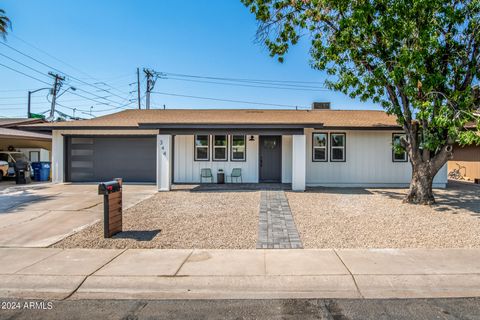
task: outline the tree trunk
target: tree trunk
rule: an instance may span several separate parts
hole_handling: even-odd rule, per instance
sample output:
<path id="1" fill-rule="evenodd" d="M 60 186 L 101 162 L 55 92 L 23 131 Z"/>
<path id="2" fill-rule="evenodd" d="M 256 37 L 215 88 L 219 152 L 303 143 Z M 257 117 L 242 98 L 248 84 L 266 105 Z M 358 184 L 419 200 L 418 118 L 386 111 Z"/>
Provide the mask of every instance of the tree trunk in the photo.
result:
<path id="1" fill-rule="evenodd" d="M 431 171 L 428 164 L 423 164 L 416 166 L 412 165 L 412 177 L 409 190 L 404 202 L 417 204 L 430 205 L 435 203 L 432 187 L 434 175 L 431 174 Z"/>
<path id="2" fill-rule="evenodd" d="M 433 180 L 438 172 L 447 162 L 447 161 L 453 157 L 452 149 L 452 145 L 445 145 L 433 158 L 426 160 L 422 158 L 419 153 L 410 152 L 412 169 L 412 177 L 409 190 L 404 202 L 417 204 L 430 205 L 435 203 L 435 200 L 432 189 Z"/>

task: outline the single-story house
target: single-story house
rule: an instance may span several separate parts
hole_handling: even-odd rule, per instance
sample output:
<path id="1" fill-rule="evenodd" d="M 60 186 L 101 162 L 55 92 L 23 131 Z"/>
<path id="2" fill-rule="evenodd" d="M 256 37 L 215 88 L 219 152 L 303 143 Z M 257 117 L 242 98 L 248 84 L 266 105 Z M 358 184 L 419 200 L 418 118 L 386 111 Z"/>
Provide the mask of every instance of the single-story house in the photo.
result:
<path id="1" fill-rule="evenodd" d="M 292 183 L 292 190 L 304 190 L 307 186 L 360 187 L 402 187 L 408 185 L 411 177 L 411 167 L 406 154 L 394 154 L 391 144 L 404 133 L 394 118 L 382 111 L 362 110 L 270 110 L 224 109 L 220 110 L 173 109 L 169 110 L 130 110 L 86 120 L 40 124 L 30 128 L 52 131 L 53 182 L 96 182 L 121 177 L 127 182 L 149 182 L 156 183 L 160 191 L 170 190 L 171 184 L 184 183 L 196 184 L 200 182 L 201 169 L 210 168 L 215 180 L 219 168 L 229 175 L 233 168 L 241 168 L 243 183 L 277 182 L 282 183 Z M 445 187 L 447 182 L 447 167 L 445 166 L 434 179 L 434 187 Z"/>

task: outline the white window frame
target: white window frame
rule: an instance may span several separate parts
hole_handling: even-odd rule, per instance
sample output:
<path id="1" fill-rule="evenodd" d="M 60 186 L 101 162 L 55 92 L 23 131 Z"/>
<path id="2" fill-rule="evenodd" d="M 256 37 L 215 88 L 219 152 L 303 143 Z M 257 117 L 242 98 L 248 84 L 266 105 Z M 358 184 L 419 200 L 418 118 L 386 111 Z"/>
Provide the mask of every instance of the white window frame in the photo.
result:
<path id="1" fill-rule="evenodd" d="M 217 134 L 212 136 L 212 160 L 215 161 L 228 161 L 228 135 L 224 134 Z M 224 137 L 226 145 L 224 146 L 216 146 L 215 143 L 215 138 L 218 137 Z M 216 158 L 216 150 L 218 149 L 224 149 L 225 154 L 225 158 L 219 158 L 221 159 Z"/>
<path id="2" fill-rule="evenodd" d="M 230 160 L 234 162 L 242 162 L 246 161 L 246 156 L 247 144 L 246 135 L 231 135 L 230 138 L 231 138 L 230 145 L 231 154 L 230 155 Z M 234 158 L 234 148 L 239 148 L 239 146 L 234 146 L 234 145 L 233 141 L 234 137 L 243 137 L 244 144 L 243 147 L 243 158 L 239 159 Z"/>
<path id="3" fill-rule="evenodd" d="M 401 140 L 402 137 L 406 137 L 406 134 L 404 133 L 393 133 L 392 136 L 392 162 L 398 162 L 402 163 L 404 162 L 408 162 L 408 155 L 406 151 L 403 152 L 404 156 L 403 159 L 396 159 L 395 156 L 396 155 L 394 146 L 395 142 L 395 140 L 398 136 Z"/>
<path id="4" fill-rule="evenodd" d="M 194 136 L 194 160 L 197 161 L 209 161 L 210 159 L 210 136 L 206 134 L 199 134 Z M 207 145 L 205 146 L 201 145 L 197 145 L 197 137 L 199 136 L 206 136 L 207 138 Z M 197 149 L 199 149 L 200 148 L 206 148 L 207 150 L 207 157 L 205 158 L 198 158 Z"/>
<path id="5" fill-rule="evenodd" d="M 335 133 L 330 133 L 330 161 L 333 162 L 346 162 L 346 133 L 341 133 L 337 132 Z M 334 146 L 334 145 L 333 141 L 335 136 L 339 136 L 339 135 L 343 136 L 343 146 Z M 341 149 L 343 150 L 342 155 L 343 153 L 343 158 L 341 159 L 333 159 L 334 155 L 333 150 L 335 149 Z"/>
<path id="6" fill-rule="evenodd" d="M 328 132 L 313 132 L 312 137 L 312 161 L 315 162 L 327 162 L 328 160 L 328 153 L 329 137 Z M 325 138 L 326 143 L 325 146 L 315 146 L 315 136 L 317 135 L 325 135 L 326 139 Z M 315 150 L 317 149 L 323 149 L 325 152 L 325 158 L 323 159 L 317 159 L 315 156 Z"/>

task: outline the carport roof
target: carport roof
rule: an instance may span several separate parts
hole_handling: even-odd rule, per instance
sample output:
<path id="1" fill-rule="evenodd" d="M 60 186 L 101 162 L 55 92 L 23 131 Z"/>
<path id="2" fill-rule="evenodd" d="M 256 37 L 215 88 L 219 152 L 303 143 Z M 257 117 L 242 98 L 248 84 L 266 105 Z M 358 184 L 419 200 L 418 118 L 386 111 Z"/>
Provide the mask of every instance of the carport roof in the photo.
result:
<path id="1" fill-rule="evenodd" d="M 52 140 L 51 135 L 47 134 L 20 130 L 5 128 L 0 127 L 0 138 L 17 139 L 43 140 Z"/>
<path id="2" fill-rule="evenodd" d="M 275 110 L 241 109 L 168 109 L 166 110 L 128 110 L 87 120 L 82 120 L 28 125 L 23 127 L 38 130 L 71 129 L 132 129 L 175 128 L 191 128 L 196 126 L 204 128 L 208 127 L 225 126 L 232 128 L 254 126 L 259 127 L 263 126 L 273 128 L 304 127 L 349 129 L 401 129 L 394 116 L 389 115 L 383 111 L 369 110 Z"/>

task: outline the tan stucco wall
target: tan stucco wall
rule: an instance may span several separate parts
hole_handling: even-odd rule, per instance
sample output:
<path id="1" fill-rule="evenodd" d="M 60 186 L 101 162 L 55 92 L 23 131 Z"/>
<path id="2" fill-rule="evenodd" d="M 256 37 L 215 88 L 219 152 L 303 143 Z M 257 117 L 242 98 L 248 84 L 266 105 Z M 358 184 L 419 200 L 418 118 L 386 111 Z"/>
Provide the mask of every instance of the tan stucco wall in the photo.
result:
<path id="1" fill-rule="evenodd" d="M 467 147 L 454 146 L 454 155 L 453 160 L 448 162 L 448 170 L 449 172 L 455 169 L 458 169 L 458 165 L 465 168 L 461 168 L 461 173 L 467 177 L 471 179 L 480 178 L 480 146 L 465 146 Z"/>

